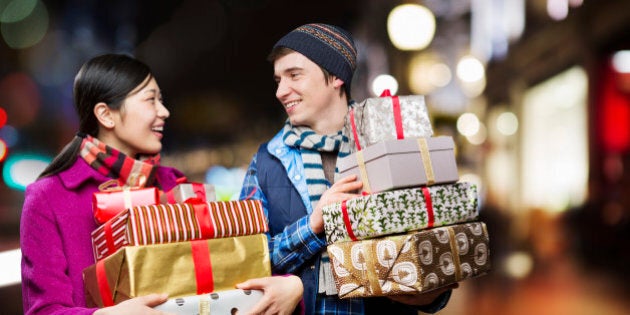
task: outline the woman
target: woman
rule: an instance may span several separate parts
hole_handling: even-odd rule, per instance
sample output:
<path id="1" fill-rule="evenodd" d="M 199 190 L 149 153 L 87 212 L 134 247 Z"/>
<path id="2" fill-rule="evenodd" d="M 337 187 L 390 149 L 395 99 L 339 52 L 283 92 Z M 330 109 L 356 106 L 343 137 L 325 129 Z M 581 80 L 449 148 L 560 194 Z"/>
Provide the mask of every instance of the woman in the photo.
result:
<path id="1" fill-rule="evenodd" d="M 158 84 L 147 66 L 136 59 L 123 55 L 108 54 L 96 57 L 84 64 L 75 78 L 74 89 L 75 106 L 80 120 L 79 133 L 42 173 L 37 181 L 27 187 L 21 220 L 22 282 L 24 310 L 26 314 L 162 314 L 151 308 L 162 303 L 168 298 L 165 294 L 154 294 L 131 299 L 114 306 L 100 309 L 86 307 L 82 271 L 94 263 L 90 234 L 97 227 L 91 208 L 92 196 L 100 184 L 114 178 L 122 185 L 134 181 L 141 175 L 148 180 L 146 185 L 168 190 L 175 186 L 177 179 L 184 176 L 178 170 L 157 164 L 162 146 L 163 129 L 170 112 L 164 106 Z M 300 300 L 303 288 L 299 278 L 290 276 L 253 279 L 238 286 L 244 289 L 262 289 L 266 295 L 253 311 L 263 313 L 290 313 Z"/>

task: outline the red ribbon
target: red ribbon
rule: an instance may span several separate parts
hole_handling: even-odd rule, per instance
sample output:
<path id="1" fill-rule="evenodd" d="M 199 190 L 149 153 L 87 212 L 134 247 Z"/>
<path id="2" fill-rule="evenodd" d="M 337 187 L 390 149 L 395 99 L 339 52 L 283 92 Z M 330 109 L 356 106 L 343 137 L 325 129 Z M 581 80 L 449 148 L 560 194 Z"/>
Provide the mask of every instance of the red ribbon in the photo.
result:
<path id="1" fill-rule="evenodd" d="M 427 227 L 433 227 L 434 223 L 434 213 L 433 209 L 431 196 L 428 188 L 426 187 L 422 187 L 423 194 L 424 194 L 427 211 L 428 217 L 428 223 Z"/>
<path id="2" fill-rule="evenodd" d="M 214 283 L 210 258 L 210 251 L 206 240 L 196 240 L 191 242 L 191 249 L 195 272 L 197 287 L 197 295 L 214 292 Z"/>
<path id="3" fill-rule="evenodd" d="M 109 220 L 103 225 L 104 229 L 106 245 L 108 250 L 109 254 L 113 254 L 116 250 L 113 235 L 112 224 L 111 220 Z"/>
<path id="4" fill-rule="evenodd" d="M 104 307 L 112 306 L 114 304 L 110 287 L 106 275 L 104 261 L 103 260 L 96 262 L 96 277 L 97 283 L 103 304 Z"/>
<path id="5" fill-rule="evenodd" d="M 357 149 L 357 150 L 361 150 L 361 146 L 360 144 L 356 126 L 355 121 L 354 108 L 351 108 L 349 112 L 349 116 L 353 135 Z"/>
<path id="6" fill-rule="evenodd" d="M 381 97 L 391 97 L 392 99 L 393 106 L 392 108 L 393 112 L 396 131 L 397 137 L 397 139 L 404 139 L 404 133 L 402 121 L 401 110 L 400 104 L 398 96 L 391 96 L 389 89 L 386 89 L 382 92 Z"/>
<path id="7" fill-rule="evenodd" d="M 201 234 L 203 239 L 209 239 L 215 237 L 215 231 L 210 216 L 210 212 L 207 203 L 200 199 L 190 198 L 185 201 L 193 206 L 195 215 L 200 227 Z"/>
<path id="8" fill-rule="evenodd" d="M 345 199 L 341 204 L 341 208 L 343 217 L 344 224 L 349 236 L 353 241 L 357 241 L 357 239 L 353 232 L 347 210 L 346 201 Z"/>
<path id="9" fill-rule="evenodd" d="M 205 185 L 201 183 L 192 183 L 192 188 L 194 193 L 197 197 L 198 198 L 203 200 L 207 200 L 206 197 Z"/>
<path id="10" fill-rule="evenodd" d="M 167 202 L 170 204 L 175 204 L 176 202 L 176 200 L 174 194 L 173 189 L 169 190 L 170 191 L 165 192 L 166 198 L 167 196 Z"/>

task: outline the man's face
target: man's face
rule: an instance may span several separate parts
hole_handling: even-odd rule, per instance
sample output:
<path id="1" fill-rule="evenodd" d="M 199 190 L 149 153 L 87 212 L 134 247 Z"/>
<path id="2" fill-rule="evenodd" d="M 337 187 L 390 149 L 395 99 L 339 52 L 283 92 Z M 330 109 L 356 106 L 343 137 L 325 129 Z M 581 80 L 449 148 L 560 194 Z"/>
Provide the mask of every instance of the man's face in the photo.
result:
<path id="1" fill-rule="evenodd" d="M 339 84 L 327 83 L 324 75 L 319 66 L 303 55 L 297 52 L 292 52 L 275 60 L 274 65 L 274 78 L 278 85 L 277 87 L 276 96 L 285 109 L 293 126 L 307 126 L 314 129 L 316 125 L 327 119 L 333 114 L 332 109 L 333 100 L 339 95 L 339 90 L 334 87 Z"/>

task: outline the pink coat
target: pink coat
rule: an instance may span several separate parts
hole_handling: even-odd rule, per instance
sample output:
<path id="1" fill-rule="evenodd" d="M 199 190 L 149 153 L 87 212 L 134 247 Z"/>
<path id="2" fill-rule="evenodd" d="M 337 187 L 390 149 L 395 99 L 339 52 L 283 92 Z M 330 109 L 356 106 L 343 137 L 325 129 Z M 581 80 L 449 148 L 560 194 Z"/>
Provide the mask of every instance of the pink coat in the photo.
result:
<path id="1" fill-rule="evenodd" d="M 22 290 L 24 310 L 25 314 L 92 314 L 96 309 L 86 308 L 86 304 L 82 276 L 83 269 L 95 263 L 93 255 L 90 234 L 97 226 L 92 213 L 92 194 L 97 191 L 100 184 L 110 179 L 100 174 L 86 163 L 81 157 L 68 169 L 55 175 L 40 179 L 27 187 L 21 219 L 20 236 L 22 255 Z M 167 167 L 159 167 L 155 176 L 163 189 L 167 190 L 175 186 L 177 178 L 184 175 L 177 170 Z"/>

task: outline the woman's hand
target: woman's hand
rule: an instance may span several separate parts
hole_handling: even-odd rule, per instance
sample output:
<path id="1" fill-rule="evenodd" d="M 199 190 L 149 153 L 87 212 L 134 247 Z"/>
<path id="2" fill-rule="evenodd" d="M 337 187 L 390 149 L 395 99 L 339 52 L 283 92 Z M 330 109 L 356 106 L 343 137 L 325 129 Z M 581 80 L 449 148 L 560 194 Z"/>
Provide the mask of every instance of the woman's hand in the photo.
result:
<path id="1" fill-rule="evenodd" d="M 263 290 L 263 297 L 247 314 L 263 314 L 267 315 L 276 314 L 282 315 L 291 314 L 302 299 L 303 291 L 303 285 L 300 278 L 291 274 L 290 276 L 276 276 L 252 279 L 236 285 L 237 289 L 252 290 Z M 238 315 L 243 315 L 240 311 Z"/>
<path id="2" fill-rule="evenodd" d="M 114 306 L 100 309 L 95 312 L 94 315 L 135 315 L 164 315 L 169 314 L 152 308 L 167 301 L 169 295 L 165 294 L 152 294 L 144 296 L 138 297 L 124 301 Z"/>

